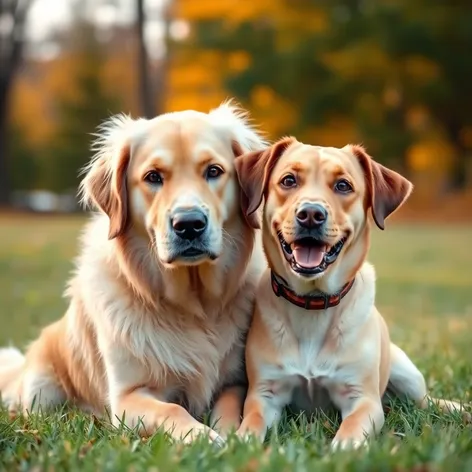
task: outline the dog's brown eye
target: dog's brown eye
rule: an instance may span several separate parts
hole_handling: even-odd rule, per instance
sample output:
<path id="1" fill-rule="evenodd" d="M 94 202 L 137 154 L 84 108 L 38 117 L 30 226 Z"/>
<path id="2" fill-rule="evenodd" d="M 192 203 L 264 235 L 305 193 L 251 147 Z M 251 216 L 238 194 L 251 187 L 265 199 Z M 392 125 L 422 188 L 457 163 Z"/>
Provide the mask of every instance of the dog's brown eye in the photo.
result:
<path id="1" fill-rule="evenodd" d="M 335 183 L 335 190 L 340 193 L 349 193 L 353 191 L 353 189 L 351 185 L 347 180 L 343 179 L 340 180 Z"/>
<path id="2" fill-rule="evenodd" d="M 224 173 L 223 169 L 220 166 L 214 165 L 210 166 L 209 166 L 206 172 L 205 176 L 207 180 L 214 179 L 218 178 L 218 177 Z"/>
<path id="3" fill-rule="evenodd" d="M 149 183 L 155 185 L 159 185 L 163 183 L 163 180 L 161 174 L 156 171 L 150 171 L 145 175 L 144 180 Z"/>
<path id="4" fill-rule="evenodd" d="M 291 174 L 287 174 L 289 175 L 284 176 L 280 182 L 281 185 L 286 188 L 292 188 L 296 186 L 297 184 L 296 177 Z"/>

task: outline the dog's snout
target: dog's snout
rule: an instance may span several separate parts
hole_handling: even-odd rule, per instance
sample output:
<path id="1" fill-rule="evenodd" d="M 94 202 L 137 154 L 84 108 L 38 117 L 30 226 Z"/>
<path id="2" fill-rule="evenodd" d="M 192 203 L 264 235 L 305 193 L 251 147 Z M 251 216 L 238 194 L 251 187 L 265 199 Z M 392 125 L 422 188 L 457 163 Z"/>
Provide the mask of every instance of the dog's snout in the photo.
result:
<path id="1" fill-rule="evenodd" d="M 203 211 L 197 208 L 181 208 L 174 211 L 171 217 L 171 225 L 175 233 L 181 238 L 189 240 L 195 239 L 201 235 L 206 229 L 208 222 L 208 218 L 203 212 Z"/>
<path id="2" fill-rule="evenodd" d="M 306 228 L 314 228 L 319 227 L 323 225 L 327 219 L 328 215 L 326 210 L 321 204 L 303 203 L 298 209 L 296 215 L 297 222 L 302 226 Z"/>

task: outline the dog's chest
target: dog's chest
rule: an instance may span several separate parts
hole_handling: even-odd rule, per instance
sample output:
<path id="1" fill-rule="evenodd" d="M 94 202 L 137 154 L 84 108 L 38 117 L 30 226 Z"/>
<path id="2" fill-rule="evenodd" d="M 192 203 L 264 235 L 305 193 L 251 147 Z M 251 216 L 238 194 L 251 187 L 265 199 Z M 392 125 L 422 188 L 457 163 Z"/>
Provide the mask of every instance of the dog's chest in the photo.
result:
<path id="1" fill-rule="evenodd" d="M 313 337 L 298 340 L 298 346 L 292 353 L 288 354 L 282 358 L 282 368 L 285 374 L 290 378 L 297 378 L 301 382 L 308 380 L 315 381 L 322 383 L 333 376 L 336 368 L 336 359 L 326 353 L 325 344 L 325 335 L 314 334 Z"/>
<path id="2" fill-rule="evenodd" d="M 191 413 L 197 416 L 203 413 L 208 407 L 214 395 L 223 384 L 240 377 L 243 370 L 243 358 L 244 354 L 243 343 L 244 336 L 249 320 L 249 312 L 236 321 L 233 316 L 238 315 L 232 309 L 211 321 L 207 320 L 205 327 L 195 327 L 177 335 L 175 331 L 170 331 L 167 336 L 159 335 L 159 344 L 161 352 L 150 353 L 147 359 L 152 359 L 151 370 L 159 371 L 160 364 L 165 350 L 169 354 L 165 356 L 167 367 L 171 368 L 164 381 L 165 385 L 165 396 L 167 400 L 177 402 L 188 408 Z M 149 344 L 154 346 L 158 343 L 156 343 Z"/>
<path id="3" fill-rule="evenodd" d="M 281 361 L 283 371 L 289 376 L 296 376 L 308 379 L 323 378 L 331 375 L 335 366 L 336 360 L 331 351 L 332 337 L 331 329 L 332 325 L 330 318 L 326 316 L 307 316 L 303 319 L 300 319 L 300 314 L 296 313 L 298 318 L 287 327 L 286 332 L 285 341 L 282 346 Z"/>
<path id="4" fill-rule="evenodd" d="M 272 386 L 275 394 L 287 395 L 286 401 L 290 402 L 295 394 L 305 396 L 310 392 L 310 397 L 315 391 L 322 391 L 330 388 L 333 383 L 338 381 L 338 357 L 333 352 L 333 345 L 336 341 L 333 337 L 331 320 L 327 317 L 307 317 L 302 321 L 298 318 L 295 326 L 289 323 L 280 339 L 280 346 L 277 365 L 265 366 L 266 371 L 263 376 L 272 380 Z M 282 332 L 279 327 L 274 326 L 275 329 L 279 328 L 278 333 Z"/>

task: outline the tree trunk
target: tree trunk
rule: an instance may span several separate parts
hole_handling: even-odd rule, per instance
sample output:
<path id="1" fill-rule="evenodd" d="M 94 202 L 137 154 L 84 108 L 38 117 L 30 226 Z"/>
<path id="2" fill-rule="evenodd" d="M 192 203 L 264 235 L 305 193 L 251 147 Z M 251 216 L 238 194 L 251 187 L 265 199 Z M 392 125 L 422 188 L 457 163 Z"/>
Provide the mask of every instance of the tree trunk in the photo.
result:
<path id="1" fill-rule="evenodd" d="M 144 32 L 146 19 L 144 4 L 144 0 L 137 0 L 137 23 L 138 45 L 138 52 L 139 98 L 141 113 L 147 118 L 151 118 L 155 116 L 154 101 L 154 95 L 149 75 L 149 66 L 147 49 Z"/>
<path id="2" fill-rule="evenodd" d="M 158 115 L 165 112 L 165 107 L 167 88 L 167 81 L 170 58 L 170 27 L 172 19 L 172 0 L 167 0 L 166 4 L 163 7 L 162 14 L 163 28 L 164 32 L 163 33 L 164 53 L 159 63 L 156 75 L 156 112 Z"/>
<path id="3" fill-rule="evenodd" d="M 5 35 L 0 37 L 0 58 L 1 62 L 0 75 L 0 206 L 9 205 L 11 187 L 9 177 L 9 164 L 8 143 L 9 139 L 8 124 L 9 105 L 10 95 L 14 79 L 22 58 L 26 19 L 32 0 L 26 0 L 13 2 L 8 4 L 0 0 L 0 14 L 10 16 L 13 23 L 11 33 Z"/>
<path id="4" fill-rule="evenodd" d="M 8 124 L 7 116 L 8 110 L 7 102 L 8 96 L 8 84 L 4 77 L 0 77 L 0 207 L 9 205 L 10 189 L 10 185 L 8 169 L 8 132 L 7 128 Z"/>

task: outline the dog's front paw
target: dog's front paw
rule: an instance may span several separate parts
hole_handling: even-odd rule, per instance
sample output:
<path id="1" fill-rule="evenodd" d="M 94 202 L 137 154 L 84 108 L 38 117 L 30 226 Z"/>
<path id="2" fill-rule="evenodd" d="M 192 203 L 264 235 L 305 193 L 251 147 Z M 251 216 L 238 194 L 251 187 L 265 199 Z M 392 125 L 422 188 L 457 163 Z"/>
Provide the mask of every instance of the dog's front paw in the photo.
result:
<path id="1" fill-rule="evenodd" d="M 248 442 L 249 441 L 254 438 L 258 441 L 263 442 L 265 437 L 265 434 L 260 434 L 250 428 L 246 427 L 243 422 L 240 428 L 236 431 L 236 436 L 237 436 L 244 441 Z"/>
<path id="2" fill-rule="evenodd" d="M 248 429 L 240 427 L 236 432 L 236 436 L 240 438 L 242 440 L 247 442 L 248 441 L 253 437 L 254 437 L 254 434 L 249 431 Z"/>
<path id="3" fill-rule="evenodd" d="M 334 438 L 331 444 L 331 451 L 345 450 L 354 449 L 358 449 L 362 447 L 368 448 L 368 442 L 366 438 L 361 440 L 357 439 L 344 439 Z"/>
<path id="4" fill-rule="evenodd" d="M 171 430 L 170 433 L 173 438 L 178 441 L 181 441 L 186 444 L 189 444 L 202 437 L 206 438 L 212 443 L 216 445 L 221 447 L 225 445 L 225 439 L 221 436 L 215 431 L 207 426 L 202 424 L 195 421 L 192 425 L 178 425 Z"/>

